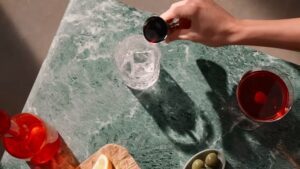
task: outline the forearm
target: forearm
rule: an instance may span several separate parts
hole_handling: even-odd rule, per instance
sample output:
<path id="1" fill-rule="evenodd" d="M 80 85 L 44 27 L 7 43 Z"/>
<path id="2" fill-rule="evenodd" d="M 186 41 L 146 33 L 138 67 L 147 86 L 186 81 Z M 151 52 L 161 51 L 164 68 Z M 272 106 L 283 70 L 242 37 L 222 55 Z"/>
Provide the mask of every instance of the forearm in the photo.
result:
<path id="1" fill-rule="evenodd" d="M 232 27 L 232 35 L 228 39 L 228 44 L 245 45 L 264 46 L 282 48 L 287 49 L 296 50 L 300 51 L 300 18 L 294 18 L 296 19 L 273 20 L 242 20 L 236 21 L 236 25 Z"/>

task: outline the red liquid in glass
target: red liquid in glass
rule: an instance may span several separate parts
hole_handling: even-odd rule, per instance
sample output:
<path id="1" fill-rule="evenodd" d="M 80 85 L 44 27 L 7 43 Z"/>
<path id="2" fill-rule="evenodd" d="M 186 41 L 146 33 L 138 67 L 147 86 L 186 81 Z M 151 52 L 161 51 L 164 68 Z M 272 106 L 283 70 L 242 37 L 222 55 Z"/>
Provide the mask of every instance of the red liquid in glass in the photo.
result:
<path id="1" fill-rule="evenodd" d="M 53 137 L 49 133 L 49 128 L 45 124 L 45 123 L 35 116 L 31 114 L 27 113 L 23 113 L 13 116 L 11 119 L 11 126 L 7 133 L 3 138 L 3 143 L 6 150 L 13 156 L 22 159 L 26 159 L 35 164 L 41 164 L 47 162 L 53 158 L 53 157 L 58 151 L 60 147 L 60 139 L 57 132 Z"/>
<path id="2" fill-rule="evenodd" d="M 256 71 L 247 73 L 241 80 L 238 87 L 237 94 L 237 98 L 240 106 L 243 111 L 246 115 L 254 120 L 259 121 L 272 121 L 277 120 L 281 118 L 288 112 L 289 108 L 289 91 L 287 86 L 283 80 L 277 75 L 271 72 L 263 70 L 259 70 L 261 71 Z"/>

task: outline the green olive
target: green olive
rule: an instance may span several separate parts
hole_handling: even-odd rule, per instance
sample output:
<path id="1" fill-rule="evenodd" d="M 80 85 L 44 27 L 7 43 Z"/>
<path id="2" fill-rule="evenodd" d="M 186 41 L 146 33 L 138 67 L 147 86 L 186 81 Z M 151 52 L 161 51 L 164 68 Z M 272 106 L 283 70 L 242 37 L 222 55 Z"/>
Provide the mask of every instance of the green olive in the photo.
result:
<path id="1" fill-rule="evenodd" d="M 209 167 L 216 167 L 217 166 L 219 161 L 217 157 L 216 153 L 210 153 L 206 156 L 205 160 L 205 164 Z"/>
<path id="2" fill-rule="evenodd" d="M 193 161 L 192 165 L 192 169 L 200 169 L 204 168 L 204 162 L 202 160 L 198 159 L 197 159 Z"/>

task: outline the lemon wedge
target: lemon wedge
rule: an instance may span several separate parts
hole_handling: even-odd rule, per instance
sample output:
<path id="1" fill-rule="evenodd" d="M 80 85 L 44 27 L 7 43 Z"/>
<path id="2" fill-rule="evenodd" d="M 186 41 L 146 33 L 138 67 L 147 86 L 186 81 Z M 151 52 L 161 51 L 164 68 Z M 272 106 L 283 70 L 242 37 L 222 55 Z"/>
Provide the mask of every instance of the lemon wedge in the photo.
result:
<path id="1" fill-rule="evenodd" d="M 112 164 L 110 160 L 109 162 L 109 160 L 105 155 L 101 154 L 98 158 L 94 166 L 93 165 L 93 169 L 113 169 L 113 165 Z"/>

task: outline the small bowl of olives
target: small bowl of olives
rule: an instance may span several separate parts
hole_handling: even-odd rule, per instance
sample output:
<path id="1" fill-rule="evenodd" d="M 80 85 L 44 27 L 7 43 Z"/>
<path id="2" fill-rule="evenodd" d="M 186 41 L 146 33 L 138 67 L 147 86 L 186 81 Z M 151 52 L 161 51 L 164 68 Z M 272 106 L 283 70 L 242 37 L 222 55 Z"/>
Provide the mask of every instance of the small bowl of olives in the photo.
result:
<path id="1" fill-rule="evenodd" d="M 224 155 L 221 151 L 214 149 L 207 149 L 196 154 L 187 162 L 183 169 L 225 169 L 226 160 L 225 159 Z"/>

